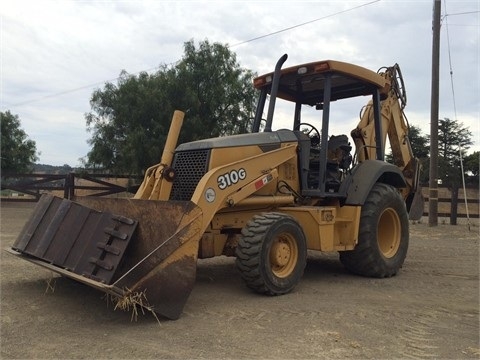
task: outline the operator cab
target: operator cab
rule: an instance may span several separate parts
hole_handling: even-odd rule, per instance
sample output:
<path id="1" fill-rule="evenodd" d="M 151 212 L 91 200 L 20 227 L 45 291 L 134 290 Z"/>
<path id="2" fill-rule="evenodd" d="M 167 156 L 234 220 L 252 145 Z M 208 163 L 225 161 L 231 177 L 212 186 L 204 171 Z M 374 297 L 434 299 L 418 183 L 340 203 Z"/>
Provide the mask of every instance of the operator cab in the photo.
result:
<path id="1" fill-rule="evenodd" d="M 366 96 L 371 96 L 373 100 L 375 116 L 376 133 L 381 133 L 380 112 L 380 91 L 387 84 L 383 77 L 372 71 L 359 66 L 342 62 L 329 60 L 308 63 L 289 68 L 281 69 L 282 64 L 286 61 L 287 55 L 284 55 L 278 62 L 274 72 L 254 78 L 254 86 L 261 91 L 254 121 L 253 132 L 259 132 L 263 126 L 263 132 L 271 132 L 274 112 L 276 116 L 276 122 L 282 121 L 279 114 L 284 112 L 284 103 L 293 105 L 294 109 L 292 130 L 299 140 L 299 158 L 302 196 L 313 197 L 334 197 L 345 198 L 347 186 L 341 186 L 352 166 L 353 158 L 351 152 L 352 148 L 346 135 L 329 135 L 330 115 L 332 102 Z M 377 158 L 383 161 L 384 146 L 379 135 L 377 145 Z M 262 118 L 267 98 L 269 97 L 267 117 L 264 123 Z M 278 98 L 282 100 L 281 106 L 275 103 Z M 313 111 L 315 115 L 307 115 Z M 362 98 L 362 104 L 366 101 Z"/>

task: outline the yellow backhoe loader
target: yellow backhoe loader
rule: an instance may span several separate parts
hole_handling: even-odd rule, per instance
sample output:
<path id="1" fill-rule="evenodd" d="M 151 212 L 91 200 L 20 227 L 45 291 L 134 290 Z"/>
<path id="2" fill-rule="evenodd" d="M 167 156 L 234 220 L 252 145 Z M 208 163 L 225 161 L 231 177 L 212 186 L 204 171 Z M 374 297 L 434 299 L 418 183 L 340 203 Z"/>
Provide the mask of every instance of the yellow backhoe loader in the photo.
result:
<path id="1" fill-rule="evenodd" d="M 247 286 L 258 293 L 277 295 L 291 292 L 303 275 L 308 250 L 339 252 L 341 261 L 350 272 L 373 277 L 389 277 L 395 275 L 403 265 L 409 242 L 409 218 L 422 216 L 423 204 L 417 188 L 419 169 L 410 147 L 406 120 L 403 111 L 406 101 L 405 89 L 398 64 L 377 73 L 356 65 L 330 60 L 314 62 L 281 69 L 287 54 L 278 59 L 274 72 L 257 77 L 253 84 L 259 91 L 259 100 L 251 133 L 202 140 L 176 145 L 183 119 L 183 112 L 175 111 L 160 163 L 148 169 L 136 195 L 130 199 L 80 197 L 65 199 L 46 194 L 42 196 L 32 215 L 9 252 L 19 257 L 107 293 L 120 300 L 142 295 L 144 301 L 140 304 L 160 315 L 172 319 L 179 317 L 194 285 L 197 259 L 223 255 L 236 256 L 236 265 Z M 362 111 L 358 125 L 351 133 L 356 149 L 353 153 L 347 135 L 329 135 L 330 126 L 341 124 L 352 117 L 348 112 L 350 100 L 366 96 L 369 101 Z M 384 161 L 387 137 L 392 148 L 393 164 Z M 277 124 L 288 124 L 287 128 L 272 130 L 274 117 Z"/>

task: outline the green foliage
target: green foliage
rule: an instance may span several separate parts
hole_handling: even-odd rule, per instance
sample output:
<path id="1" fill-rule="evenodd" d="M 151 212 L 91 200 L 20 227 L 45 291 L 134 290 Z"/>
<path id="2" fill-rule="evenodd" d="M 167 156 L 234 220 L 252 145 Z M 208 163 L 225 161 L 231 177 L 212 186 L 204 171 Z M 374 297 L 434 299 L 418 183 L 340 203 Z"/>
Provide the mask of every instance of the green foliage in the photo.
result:
<path id="1" fill-rule="evenodd" d="M 458 188 L 461 184 L 460 151 L 462 155 L 462 159 L 466 157 L 466 151 L 473 142 L 471 141 L 472 133 L 459 122 L 446 118 L 439 120 L 439 131 L 438 136 L 439 154 L 438 152 L 439 177 L 442 181 L 442 184 L 450 188 Z"/>
<path id="2" fill-rule="evenodd" d="M 104 89 L 95 91 L 92 96 L 90 103 L 93 111 L 86 114 L 87 128 L 93 133 L 89 143 L 93 146 L 88 155 L 87 167 L 95 167 L 95 165 L 114 171 L 123 172 L 134 172 L 138 169 L 150 166 L 154 162 L 151 152 L 160 146 L 164 140 L 166 132 L 165 127 L 169 121 L 167 111 L 161 107 L 162 100 L 165 96 L 155 76 L 144 73 L 139 73 L 138 77 L 130 75 L 123 71 L 120 76 L 117 84 L 107 83 Z M 156 161 L 160 159 L 158 154 Z"/>
<path id="3" fill-rule="evenodd" d="M 417 158 L 421 160 L 428 158 L 429 154 L 429 139 L 428 135 L 423 135 L 420 128 L 414 125 L 409 126 L 408 136 L 413 154 Z M 393 156 L 391 150 L 385 157 L 386 161 L 393 163 Z"/>
<path id="4" fill-rule="evenodd" d="M 35 141 L 29 139 L 27 135 L 23 129 L 21 129 L 21 123 L 18 115 L 13 115 L 7 110 L 5 113 L 0 111 L 1 129 L 1 169 L 2 173 L 7 172 L 25 173 L 30 172 L 35 161 L 38 159 L 36 153 L 36 145 Z"/>
<path id="5" fill-rule="evenodd" d="M 420 127 L 419 127 L 413 125 L 409 127 L 409 131 L 408 135 L 413 153 L 416 158 L 420 159 L 427 159 L 429 156 L 429 136 L 422 134 Z"/>
<path id="6" fill-rule="evenodd" d="M 462 160 L 464 160 L 463 167 L 464 165 L 464 170 L 467 174 L 467 178 L 466 182 L 473 184 L 479 185 L 480 178 L 479 177 L 480 156 L 480 152 L 478 151 L 477 151 L 467 156 Z"/>
<path id="7" fill-rule="evenodd" d="M 420 176 L 420 183 L 428 183 L 428 170 L 429 148 L 429 136 L 422 134 L 420 127 L 414 125 L 410 125 L 409 128 L 408 136 L 412 150 L 414 156 L 419 159 L 421 166 L 422 170 Z M 385 156 L 386 161 L 393 163 L 393 156 L 391 152 Z"/>
<path id="8" fill-rule="evenodd" d="M 409 137 L 412 150 L 414 156 L 418 158 L 421 166 L 420 179 L 420 183 L 423 184 L 428 183 L 428 174 L 430 146 L 429 137 L 430 136 L 422 134 L 420 127 L 414 126 L 410 126 L 409 131 Z"/>
<path id="9" fill-rule="evenodd" d="M 186 113 L 179 141 L 183 142 L 244 132 L 249 130 L 255 107 L 256 95 L 252 85 L 254 74 L 250 71 L 240 68 L 235 55 L 224 45 L 203 41 L 197 49 L 192 40 L 184 44 L 184 56 L 174 67 L 162 66 L 155 74 L 141 73 L 136 76 L 122 71 L 117 84 L 106 83 L 104 88 L 95 91 L 91 98 L 91 112 L 85 115 L 88 130 L 93 134 L 88 143 L 93 147 L 88 154 L 85 166 L 92 168 L 99 167 L 115 172 L 139 174 L 150 166 L 159 162 L 174 110 L 182 110 Z"/>
<path id="10" fill-rule="evenodd" d="M 35 173 L 54 174 L 67 174 L 76 170 L 67 164 L 65 164 L 62 166 L 57 166 L 46 164 L 38 164 L 38 163 L 33 166 L 33 170 Z"/>
<path id="11" fill-rule="evenodd" d="M 240 68 L 236 60 L 236 56 L 225 46 L 218 43 L 211 44 L 207 41 L 200 43 L 197 49 L 192 41 L 185 43 L 185 53 L 181 61 L 176 68 L 179 85 L 184 89 L 188 89 L 189 110 L 187 120 L 189 131 L 193 132 L 192 140 L 208 137 L 213 137 L 247 132 L 250 128 L 256 103 L 256 93 L 253 87 L 253 79 L 254 75 L 251 71 Z"/>

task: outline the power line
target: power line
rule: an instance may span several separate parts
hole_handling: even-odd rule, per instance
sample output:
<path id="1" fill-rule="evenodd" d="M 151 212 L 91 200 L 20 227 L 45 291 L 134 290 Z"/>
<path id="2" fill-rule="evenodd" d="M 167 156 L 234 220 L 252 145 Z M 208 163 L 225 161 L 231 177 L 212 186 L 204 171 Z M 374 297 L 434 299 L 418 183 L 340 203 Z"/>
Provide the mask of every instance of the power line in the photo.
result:
<path id="1" fill-rule="evenodd" d="M 11 105 L 12 106 L 21 106 L 40 101 L 50 98 L 52 98 L 70 93 L 86 89 L 105 84 L 107 82 L 111 82 L 119 80 L 122 77 L 120 76 L 113 79 L 103 81 L 87 85 L 82 86 L 77 88 L 67 90 L 56 93 L 43 96 L 36 99 L 29 100 Z M 145 70 L 138 71 L 133 73 L 128 73 L 131 74 L 138 74 L 142 72 L 148 72 L 157 69 L 157 67 L 153 68 L 152 68 Z"/>
<path id="2" fill-rule="evenodd" d="M 455 93 L 453 75 L 453 71 L 451 55 L 450 38 L 449 33 L 449 29 L 448 18 L 449 14 L 446 13 L 444 17 L 446 27 L 447 43 L 448 54 L 450 75 L 452 96 L 453 100 L 453 104 L 455 121 L 458 121 L 457 117 L 457 113 Z M 458 148 L 459 156 L 462 178 L 462 183 L 463 187 L 466 212 L 468 229 L 470 230 L 470 221 L 469 212 L 466 193 L 465 180 L 465 176 L 463 162 L 462 147 L 459 142 Z M 458 13 L 455 15 L 462 15 L 470 13 L 475 13 L 473 12 L 467 12 L 465 13 Z M 444 0 L 445 12 L 446 10 L 446 0 Z"/>
<path id="3" fill-rule="evenodd" d="M 451 55 L 450 39 L 449 32 L 449 28 L 448 24 L 447 15 L 446 14 L 444 18 L 445 20 L 446 29 L 447 41 L 447 47 L 449 63 L 451 86 L 453 102 L 455 121 L 457 121 L 457 115 L 456 104 L 454 87 L 453 76 L 452 60 Z M 444 5 L 446 9 L 446 0 L 444 0 Z"/>
<path id="4" fill-rule="evenodd" d="M 472 14 L 479 13 L 480 11 L 480 10 L 478 11 L 472 11 L 457 13 L 448 14 L 444 15 L 444 17 L 449 16 L 464 15 L 468 14 Z"/>
<path id="5" fill-rule="evenodd" d="M 21 106 L 40 101 L 50 98 L 52 98 L 70 93 L 78 91 L 89 88 L 103 84 L 106 82 L 111 81 L 118 79 L 117 77 L 116 79 L 110 80 L 106 80 L 105 82 L 101 82 L 95 83 L 72 89 L 63 91 L 56 93 L 43 96 L 36 99 L 28 100 L 18 103 L 10 105 L 12 106 Z"/>
<path id="6" fill-rule="evenodd" d="M 453 26 L 462 27 L 480 27 L 480 24 L 455 24 L 449 23 L 450 28 L 451 27 Z"/>
<path id="7" fill-rule="evenodd" d="M 294 29 L 303 26 L 348 12 L 370 5 L 377 2 L 382 0 L 375 0 L 370 2 L 363 4 L 341 11 L 318 18 L 302 23 L 279 30 L 247 40 L 229 46 L 227 47 L 231 48 L 247 43 L 251 42 L 271 36 Z M 47 99 L 90 88 L 104 84 L 108 82 L 116 81 L 121 78 L 119 77 L 112 79 L 103 81 L 60 92 L 43 96 L 36 99 L 29 100 L 14 104 L 11 104 L 11 106 L 22 106 Z M 146 70 L 144 70 L 132 73 L 130 74 L 138 74 L 142 72 L 148 72 L 157 69 L 157 67 Z M 175 64 L 177 62 L 172 62 L 174 63 L 167 64 L 167 66 Z"/>
<path id="8" fill-rule="evenodd" d="M 315 19 L 299 24 L 286 28 L 276 31 L 263 35 L 247 40 L 231 45 L 230 48 L 238 46 L 247 43 L 261 39 L 281 33 L 287 31 L 303 26 L 322 20 L 335 16 L 351 11 L 355 10 L 362 7 L 367 6 L 380 1 L 381 0 L 375 0 L 368 3 L 363 4 L 346 10 L 341 11 L 328 15 Z"/>

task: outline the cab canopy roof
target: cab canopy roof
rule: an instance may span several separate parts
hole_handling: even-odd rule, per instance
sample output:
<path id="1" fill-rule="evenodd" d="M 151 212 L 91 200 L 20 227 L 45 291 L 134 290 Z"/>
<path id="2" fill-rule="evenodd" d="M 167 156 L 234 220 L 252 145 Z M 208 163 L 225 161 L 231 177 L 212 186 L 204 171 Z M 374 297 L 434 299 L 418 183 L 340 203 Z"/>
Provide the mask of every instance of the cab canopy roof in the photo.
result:
<path id="1" fill-rule="evenodd" d="M 382 89 L 386 84 L 386 80 L 378 74 L 368 69 L 355 65 L 343 62 L 330 60 L 313 62 L 282 69 L 280 79 L 277 97 L 293 102 L 311 105 L 315 105 L 323 102 L 327 76 L 331 78 L 331 101 L 339 99 L 365 95 L 371 95 L 375 89 Z M 254 86 L 259 90 L 265 89 L 269 94 L 272 88 L 273 72 L 258 77 L 254 79 Z"/>

